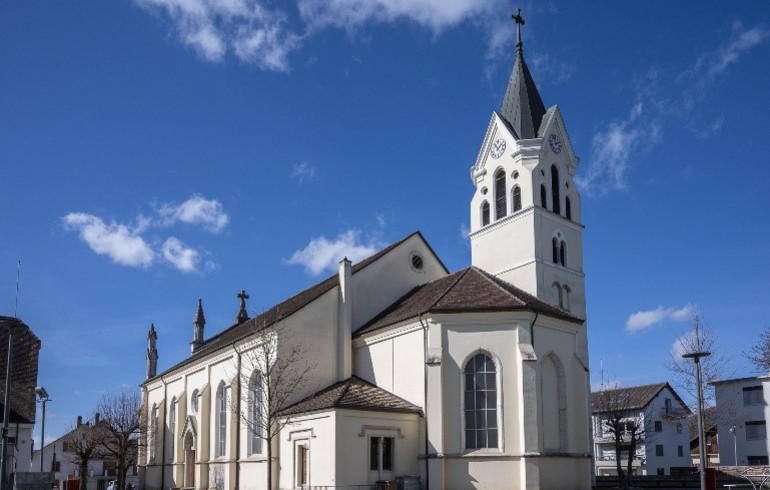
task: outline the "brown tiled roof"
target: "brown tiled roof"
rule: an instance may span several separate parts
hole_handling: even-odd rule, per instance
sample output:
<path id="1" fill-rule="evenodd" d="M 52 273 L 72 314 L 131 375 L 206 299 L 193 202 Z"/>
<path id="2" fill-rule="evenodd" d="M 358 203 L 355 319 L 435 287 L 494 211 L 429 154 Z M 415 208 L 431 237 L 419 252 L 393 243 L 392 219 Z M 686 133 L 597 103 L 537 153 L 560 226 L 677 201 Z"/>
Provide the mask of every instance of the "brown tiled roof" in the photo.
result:
<path id="1" fill-rule="evenodd" d="M 339 275 L 335 274 L 276 305 L 262 313 L 242 323 L 233 325 L 208 339 L 189 357 L 160 373 L 153 379 L 218 350 L 223 348 L 256 332 L 272 325 L 295 313 L 338 285 L 339 281 Z M 418 235 L 425 242 L 420 231 L 416 231 L 352 266 L 352 274 L 356 273 L 377 260 L 406 241 L 413 236 Z M 445 268 L 438 257 L 428 244 L 428 247 L 441 265 Z"/>
<path id="2" fill-rule="evenodd" d="M 353 376 L 345 380 L 334 384 L 282 410 L 281 415 L 285 416 L 321 410 L 336 409 L 348 409 L 399 412 L 414 413 L 421 413 L 421 408 L 375 385 L 356 376 Z"/>
<path id="3" fill-rule="evenodd" d="M 596 391 L 591 393 L 591 399 L 592 413 L 601 413 L 618 409 L 618 405 L 622 405 L 622 410 L 640 410 L 647 406 L 664 388 L 668 388 L 681 403 L 686 408 L 685 404 L 667 382 L 620 388 L 610 390 Z M 617 400 L 617 403 L 613 402 L 613 407 L 604 407 L 603 399 Z"/>
<path id="4" fill-rule="evenodd" d="M 571 321 L 582 322 L 583 320 L 569 314 L 478 268 L 472 266 L 415 288 L 397 301 L 379 315 L 356 331 L 353 336 L 358 336 L 429 312 L 440 313 L 479 311 L 498 311 L 531 310 Z"/>
<path id="5" fill-rule="evenodd" d="M 8 333 L 10 328 L 14 328 L 13 347 L 13 359 L 10 398 L 11 420 L 13 422 L 34 424 L 36 412 L 36 395 L 34 390 L 37 385 L 39 351 L 41 347 L 41 341 L 24 322 L 14 317 L 0 316 L 0 356 L 2 368 L 0 370 L 0 400 L 4 400 L 6 370 L 5 366 L 8 355 Z"/>

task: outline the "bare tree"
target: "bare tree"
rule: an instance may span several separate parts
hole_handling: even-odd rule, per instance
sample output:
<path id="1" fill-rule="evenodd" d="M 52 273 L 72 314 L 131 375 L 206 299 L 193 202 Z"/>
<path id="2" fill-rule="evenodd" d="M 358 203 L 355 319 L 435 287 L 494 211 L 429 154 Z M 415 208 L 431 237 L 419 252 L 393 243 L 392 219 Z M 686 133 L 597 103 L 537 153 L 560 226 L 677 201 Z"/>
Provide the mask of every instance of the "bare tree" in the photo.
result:
<path id="1" fill-rule="evenodd" d="M 669 353 L 669 359 L 663 363 L 672 375 L 671 384 L 682 393 L 686 394 L 693 411 L 698 412 L 696 405 L 698 387 L 695 364 L 690 360 L 682 358 L 682 354 L 698 352 L 710 352 L 709 356 L 701 358 L 700 362 L 703 382 L 704 406 L 710 406 L 714 404 L 714 387 L 708 383 L 722 379 L 730 374 L 730 359 L 721 348 L 715 331 L 703 322 L 698 310 L 692 310 L 692 330 L 679 336 L 674 346 Z"/>
<path id="2" fill-rule="evenodd" d="M 90 462 L 98 459 L 102 459 L 101 449 L 104 433 L 102 429 L 104 425 L 100 422 L 96 424 L 96 418 L 92 416 L 93 424 L 89 421 L 79 425 L 71 431 L 63 442 L 68 448 L 64 450 L 72 453 L 74 462 L 77 464 L 79 471 L 79 490 L 87 490 L 88 467 Z"/>
<path id="3" fill-rule="evenodd" d="M 644 442 L 646 432 L 644 414 L 638 407 L 633 407 L 625 390 L 621 388 L 610 389 L 604 384 L 599 391 L 592 394 L 592 412 L 597 419 L 603 433 L 607 433 L 614 444 L 616 467 L 622 489 L 633 486 L 633 461 L 640 459 L 637 450 Z M 623 468 L 623 452 L 626 452 L 626 469 Z"/>
<path id="4" fill-rule="evenodd" d="M 254 336 L 250 338 L 254 343 L 254 347 L 243 352 L 239 375 L 241 387 L 239 405 L 233 408 L 247 429 L 249 452 L 261 452 L 261 443 L 265 442 L 268 465 L 268 489 L 273 489 L 273 451 L 274 441 L 285 426 L 290 423 L 290 417 L 281 417 L 281 411 L 300 396 L 305 388 L 308 376 L 316 366 L 308 361 L 301 339 L 290 335 L 290 329 L 284 324 L 274 324 L 269 326 L 255 329 Z"/>
<path id="5" fill-rule="evenodd" d="M 770 372 L 770 325 L 761 333 L 755 345 L 753 345 L 749 351 L 744 353 L 748 359 L 758 371 L 765 373 Z"/>
<path id="6" fill-rule="evenodd" d="M 141 415 L 141 398 L 139 392 L 123 390 L 118 392 L 104 394 L 99 402 L 97 411 L 101 413 L 105 434 L 102 440 L 102 449 L 116 460 L 118 490 L 125 490 L 127 471 L 137 464 L 139 442 L 142 434 L 146 432 L 147 425 Z"/>

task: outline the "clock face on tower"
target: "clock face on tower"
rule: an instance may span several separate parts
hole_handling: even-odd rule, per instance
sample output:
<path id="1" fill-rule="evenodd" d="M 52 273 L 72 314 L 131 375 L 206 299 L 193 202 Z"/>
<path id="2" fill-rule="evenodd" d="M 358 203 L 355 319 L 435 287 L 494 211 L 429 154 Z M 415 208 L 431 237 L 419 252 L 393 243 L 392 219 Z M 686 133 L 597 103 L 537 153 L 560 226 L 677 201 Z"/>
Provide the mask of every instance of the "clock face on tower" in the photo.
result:
<path id="1" fill-rule="evenodd" d="M 490 154 L 494 159 L 499 158 L 504 152 L 506 147 L 506 143 L 504 139 L 499 138 L 493 142 Z"/>
<path id="2" fill-rule="evenodd" d="M 554 153 L 560 153 L 562 149 L 562 144 L 559 138 L 556 134 L 551 134 L 549 137 L 549 143 L 551 148 Z"/>

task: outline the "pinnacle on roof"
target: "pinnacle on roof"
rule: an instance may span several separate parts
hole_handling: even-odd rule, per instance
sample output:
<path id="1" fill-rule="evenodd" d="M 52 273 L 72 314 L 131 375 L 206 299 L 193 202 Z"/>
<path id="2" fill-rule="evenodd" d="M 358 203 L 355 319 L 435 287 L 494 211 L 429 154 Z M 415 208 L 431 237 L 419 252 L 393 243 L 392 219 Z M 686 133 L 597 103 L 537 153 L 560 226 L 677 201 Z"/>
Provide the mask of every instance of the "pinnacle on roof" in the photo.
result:
<path id="1" fill-rule="evenodd" d="M 193 323 L 197 325 L 198 324 L 204 325 L 205 323 L 205 319 L 203 310 L 202 305 L 202 300 L 203 299 L 199 298 L 197 309 L 193 320 Z"/>
<path id="2" fill-rule="evenodd" d="M 520 8 L 516 14 L 512 16 L 517 25 L 516 57 L 499 113 L 514 131 L 517 138 L 524 139 L 530 139 L 538 137 L 538 131 L 546 111 L 545 107 L 523 56 L 523 44 L 521 38 L 521 26 L 525 23 L 520 14 Z"/>

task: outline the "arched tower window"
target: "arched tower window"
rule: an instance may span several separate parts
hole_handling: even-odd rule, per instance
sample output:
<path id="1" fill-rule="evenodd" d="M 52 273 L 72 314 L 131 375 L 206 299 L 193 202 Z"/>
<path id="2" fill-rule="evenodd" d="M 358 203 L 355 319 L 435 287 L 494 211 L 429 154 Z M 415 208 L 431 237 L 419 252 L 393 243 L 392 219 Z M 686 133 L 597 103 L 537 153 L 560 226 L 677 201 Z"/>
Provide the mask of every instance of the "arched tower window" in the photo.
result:
<path id="1" fill-rule="evenodd" d="M 565 215 L 568 220 L 572 219 L 571 205 L 571 201 L 568 195 L 566 198 L 565 196 Z"/>
<path id="2" fill-rule="evenodd" d="M 568 285 L 564 285 L 563 288 L 563 308 L 568 311 L 570 310 L 570 297 L 571 289 Z"/>
<path id="3" fill-rule="evenodd" d="M 503 218 L 507 215 L 506 183 L 505 171 L 501 169 L 495 173 L 495 216 L 496 220 Z"/>
<path id="4" fill-rule="evenodd" d="M 560 263 L 562 266 L 566 266 L 566 242 L 562 240 L 560 243 L 560 248 L 559 253 Z"/>
<path id="5" fill-rule="evenodd" d="M 216 447 L 215 456 L 224 456 L 226 452 L 227 432 L 227 422 L 228 400 L 227 388 L 222 381 L 217 389 L 216 396 L 215 418 L 216 422 Z"/>
<path id="6" fill-rule="evenodd" d="M 560 207 L 559 184 L 559 175 L 557 167 L 554 165 L 552 165 L 551 170 L 551 181 L 552 203 L 552 211 L 555 213 L 560 214 Z"/>
<path id="7" fill-rule="evenodd" d="M 520 211 L 522 207 L 521 196 L 521 189 L 518 185 L 514 187 L 512 193 L 512 200 L 513 212 Z"/>
<path id="8" fill-rule="evenodd" d="M 556 292 L 558 297 L 558 303 L 560 308 L 563 308 L 563 299 L 562 288 L 560 283 L 556 281 L 554 281 L 552 285 Z"/>
<path id="9" fill-rule="evenodd" d="M 552 240 L 552 257 L 553 263 L 557 264 L 560 262 L 559 258 L 560 246 L 559 241 L 555 236 Z"/>
<path id="10" fill-rule="evenodd" d="M 478 353 L 469 359 L 465 365 L 464 370 L 465 387 L 464 398 L 465 444 L 466 449 L 498 448 L 497 399 L 497 378 L 496 367 L 491 357 L 482 353 Z"/>
<path id="11" fill-rule="evenodd" d="M 249 409 L 248 417 L 249 421 L 248 425 L 249 433 L 249 454 L 260 454 L 262 451 L 262 444 L 261 429 L 263 421 L 263 387 L 261 375 L 256 370 L 250 378 L 248 404 Z"/>
<path id="12" fill-rule="evenodd" d="M 490 206 L 488 201 L 483 201 L 482 205 L 481 206 L 481 218 L 482 226 L 485 226 L 489 224 L 490 220 Z"/>
<path id="13" fill-rule="evenodd" d="M 567 447 L 567 416 L 566 379 L 564 368 L 558 357 L 552 352 L 545 356 L 541 368 L 541 384 L 543 419 L 543 443 L 546 451 L 564 451 Z"/>
<path id="14" fill-rule="evenodd" d="M 542 208 L 547 209 L 547 197 L 546 188 L 544 184 L 541 184 L 540 189 L 540 204 Z"/>
<path id="15" fill-rule="evenodd" d="M 169 415 L 169 454 L 172 461 L 174 460 L 174 454 L 175 438 L 176 426 L 177 406 L 178 402 L 175 396 L 171 402 L 170 406 Z"/>

